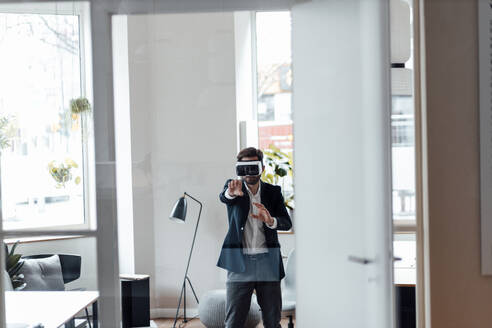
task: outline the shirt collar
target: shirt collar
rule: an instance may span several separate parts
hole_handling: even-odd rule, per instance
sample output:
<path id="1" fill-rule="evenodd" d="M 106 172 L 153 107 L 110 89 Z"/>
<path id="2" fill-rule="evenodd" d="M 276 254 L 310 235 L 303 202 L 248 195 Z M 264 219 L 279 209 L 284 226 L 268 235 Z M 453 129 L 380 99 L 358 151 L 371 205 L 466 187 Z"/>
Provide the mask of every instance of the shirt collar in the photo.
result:
<path id="1" fill-rule="evenodd" d="M 260 195 L 261 189 L 261 180 L 259 183 L 259 186 L 256 194 L 253 195 L 252 191 L 249 188 L 246 182 L 244 182 L 244 184 L 249 194 L 255 197 L 256 196 Z"/>

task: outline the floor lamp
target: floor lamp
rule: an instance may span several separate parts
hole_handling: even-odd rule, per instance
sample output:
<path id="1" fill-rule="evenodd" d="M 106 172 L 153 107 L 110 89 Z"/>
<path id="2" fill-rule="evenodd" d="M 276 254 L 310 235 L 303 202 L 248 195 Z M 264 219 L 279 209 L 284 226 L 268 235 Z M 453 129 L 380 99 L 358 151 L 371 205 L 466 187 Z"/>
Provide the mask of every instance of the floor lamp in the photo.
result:
<path id="1" fill-rule="evenodd" d="M 188 271 L 193 250 L 197 233 L 198 226 L 200 219 L 202 208 L 202 203 L 190 195 L 185 192 L 183 196 L 178 200 L 174 206 L 169 218 L 174 221 L 181 223 L 185 223 L 186 216 L 187 212 L 187 203 L 186 196 L 197 202 L 200 206 L 198 218 L 195 229 L 192 243 L 185 272 L 177 309 L 173 326 L 175 328 L 177 321 L 182 298 L 183 298 L 184 319 L 183 321 L 184 323 L 188 322 L 186 315 L 186 284 L 188 283 L 192 291 L 197 303 L 199 303 L 199 301 L 192 284 L 188 276 Z"/>

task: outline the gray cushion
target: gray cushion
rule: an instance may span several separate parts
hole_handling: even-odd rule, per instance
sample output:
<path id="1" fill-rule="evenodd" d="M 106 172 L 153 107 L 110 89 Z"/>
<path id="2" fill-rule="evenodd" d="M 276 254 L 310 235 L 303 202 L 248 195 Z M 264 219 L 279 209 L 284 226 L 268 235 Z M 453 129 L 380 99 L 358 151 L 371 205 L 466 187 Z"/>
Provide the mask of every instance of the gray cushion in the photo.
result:
<path id="1" fill-rule="evenodd" d="M 25 274 L 24 275 L 26 286 L 22 291 L 61 291 L 65 290 L 60 261 L 58 255 L 54 255 L 50 257 L 38 259 L 25 259 L 22 267 L 19 273 Z"/>
<path id="2" fill-rule="evenodd" d="M 226 313 L 226 290 L 212 290 L 205 293 L 200 300 L 199 307 L 199 318 L 203 325 L 208 328 L 224 328 L 226 324 L 224 324 Z M 244 328 L 252 328 L 257 327 L 261 320 L 261 314 L 259 305 L 257 303 L 255 295 L 253 295 L 249 312 L 244 324 Z"/>

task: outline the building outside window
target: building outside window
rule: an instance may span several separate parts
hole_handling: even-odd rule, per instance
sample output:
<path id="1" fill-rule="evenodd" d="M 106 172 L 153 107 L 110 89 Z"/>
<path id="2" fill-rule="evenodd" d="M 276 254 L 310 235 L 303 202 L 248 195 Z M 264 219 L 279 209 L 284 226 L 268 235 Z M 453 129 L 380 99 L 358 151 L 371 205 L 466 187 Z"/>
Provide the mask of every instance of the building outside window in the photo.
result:
<path id="1" fill-rule="evenodd" d="M 292 78 L 291 39 L 291 21 L 290 12 L 257 12 L 256 17 L 256 57 L 257 79 L 257 104 L 258 140 L 260 149 L 267 149 L 272 145 L 286 153 L 291 153 L 293 149 L 292 108 Z"/>

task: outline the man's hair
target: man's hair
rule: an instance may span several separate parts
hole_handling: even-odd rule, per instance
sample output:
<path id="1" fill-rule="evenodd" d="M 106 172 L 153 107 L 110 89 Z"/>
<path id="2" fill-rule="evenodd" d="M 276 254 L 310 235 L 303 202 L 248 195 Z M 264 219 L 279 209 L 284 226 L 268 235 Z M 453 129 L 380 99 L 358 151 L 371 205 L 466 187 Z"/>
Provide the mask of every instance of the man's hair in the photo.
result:
<path id="1" fill-rule="evenodd" d="M 238 161 L 243 161 L 241 160 L 245 157 L 258 157 L 258 160 L 262 162 L 263 164 L 263 152 L 260 150 L 253 147 L 249 147 L 244 149 L 243 149 L 238 153 L 237 158 Z"/>

